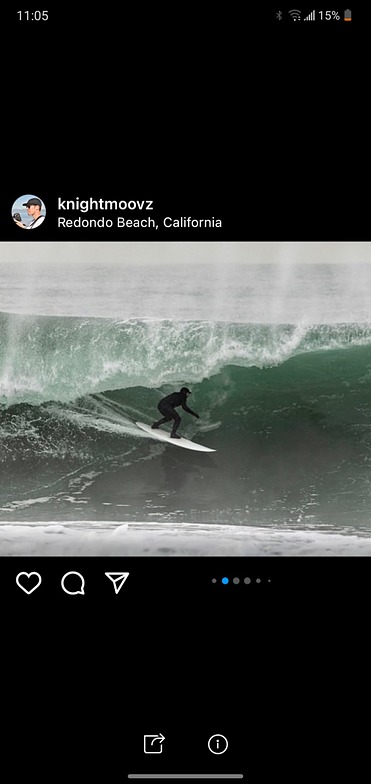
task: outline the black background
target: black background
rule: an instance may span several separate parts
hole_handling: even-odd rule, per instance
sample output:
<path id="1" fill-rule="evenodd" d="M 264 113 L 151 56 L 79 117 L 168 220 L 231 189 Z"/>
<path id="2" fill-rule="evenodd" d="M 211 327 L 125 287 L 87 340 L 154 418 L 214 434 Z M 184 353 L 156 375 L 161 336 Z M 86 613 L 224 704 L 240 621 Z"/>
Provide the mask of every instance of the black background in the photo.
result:
<path id="1" fill-rule="evenodd" d="M 33 773 L 41 778 L 98 775 L 106 780 L 144 769 L 182 772 L 215 771 L 246 772 L 246 781 L 265 781 L 277 776 L 296 780 L 305 773 L 325 778 L 340 770 L 355 779 L 362 768 L 364 732 L 361 716 L 370 694 L 367 683 L 370 558 L 149 559 L 47 558 L 1 558 L 3 709 L 5 727 L 3 764 L 10 763 L 15 777 Z M 5 169 L 1 191 L 1 240 L 13 241 L 111 239 L 113 234 L 88 235 L 81 230 L 53 237 L 51 219 L 55 197 L 152 198 L 168 215 L 223 216 L 223 231 L 210 234 L 187 232 L 161 240 L 300 241 L 370 240 L 368 199 L 369 165 L 366 18 L 347 27 L 283 27 L 253 8 L 247 16 L 228 8 L 202 15 L 198 9 L 125 11 L 117 24 L 117 9 L 72 9 L 66 6 L 54 13 L 49 31 L 10 24 L 7 30 L 15 56 L 4 64 Z M 22 232 L 11 222 L 11 204 L 22 193 L 38 193 L 47 205 L 48 219 L 38 232 Z M 61 574 L 73 568 L 86 576 L 86 596 L 68 597 L 60 589 Z M 42 586 L 29 597 L 17 588 L 14 576 L 22 570 L 42 572 Z M 164 733 L 164 755 L 148 762 L 142 751 L 144 733 Z M 228 737 L 231 749 L 219 759 L 207 753 L 207 738 L 218 731 Z M 112 569 L 132 572 L 118 597 L 103 572 Z M 211 577 L 251 575 L 263 583 L 212 585 Z"/>

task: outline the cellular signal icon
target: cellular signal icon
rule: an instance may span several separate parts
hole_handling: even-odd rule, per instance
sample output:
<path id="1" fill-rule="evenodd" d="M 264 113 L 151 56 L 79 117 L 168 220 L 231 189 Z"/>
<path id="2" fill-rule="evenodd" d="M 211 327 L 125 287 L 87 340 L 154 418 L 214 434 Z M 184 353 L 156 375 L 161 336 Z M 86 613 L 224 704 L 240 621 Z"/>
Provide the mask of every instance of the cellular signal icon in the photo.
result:
<path id="1" fill-rule="evenodd" d="M 304 18 L 304 21 L 315 21 L 315 10 L 313 10 L 308 16 Z"/>
<path id="2" fill-rule="evenodd" d="M 293 9 L 288 12 L 294 21 L 300 21 L 301 19 L 301 11 Z"/>

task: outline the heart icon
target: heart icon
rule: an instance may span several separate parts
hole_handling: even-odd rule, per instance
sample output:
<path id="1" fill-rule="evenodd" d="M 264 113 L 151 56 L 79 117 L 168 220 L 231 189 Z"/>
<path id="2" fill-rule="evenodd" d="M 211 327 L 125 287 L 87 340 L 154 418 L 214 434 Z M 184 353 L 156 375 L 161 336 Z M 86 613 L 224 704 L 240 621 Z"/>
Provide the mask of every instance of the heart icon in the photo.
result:
<path id="1" fill-rule="evenodd" d="M 42 577 L 39 573 L 35 572 L 28 573 L 24 572 L 20 572 L 16 578 L 16 583 L 25 593 L 30 594 L 40 586 Z M 28 587 L 35 581 L 28 582 L 33 576 L 37 578 L 36 584 L 31 587 Z M 21 583 L 21 577 L 23 580 L 24 584 Z M 27 577 L 27 580 L 23 579 Z"/>

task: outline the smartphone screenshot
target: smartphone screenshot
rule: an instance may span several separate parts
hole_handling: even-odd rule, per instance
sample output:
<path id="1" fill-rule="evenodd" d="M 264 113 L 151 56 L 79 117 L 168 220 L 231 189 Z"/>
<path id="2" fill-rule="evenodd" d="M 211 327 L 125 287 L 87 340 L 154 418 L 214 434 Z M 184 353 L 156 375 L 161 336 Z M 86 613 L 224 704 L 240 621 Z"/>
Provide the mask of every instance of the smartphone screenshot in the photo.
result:
<path id="1" fill-rule="evenodd" d="M 211 178 L 195 161 L 185 173 L 186 138 L 174 121 L 166 129 L 178 139 L 178 154 L 164 155 L 162 175 L 150 176 L 144 160 L 156 156 L 156 144 L 148 137 L 143 155 L 135 157 L 137 176 L 129 170 L 130 146 L 110 114 L 102 137 L 93 125 L 85 136 L 83 103 L 94 79 L 96 116 L 106 110 L 103 76 L 64 85 L 82 100 L 74 121 L 65 95 L 59 116 L 69 124 L 65 153 L 74 134 L 76 139 L 64 170 L 48 126 L 36 123 L 46 155 L 26 155 L 1 192 L 0 253 L 0 564 L 0 587 L 4 604 L 4 670 L 11 684 L 4 711 L 21 742 L 22 754 L 9 759 L 16 774 L 128 780 L 269 782 L 272 778 L 329 777 L 337 770 L 356 772 L 362 758 L 360 708 L 366 703 L 367 619 L 371 551 L 370 500 L 371 239 L 352 173 L 355 151 L 347 131 L 343 148 L 331 111 L 324 113 L 306 81 L 310 70 L 323 97 L 329 78 L 335 113 L 339 69 L 357 71 L 354 56 L 360 21 L 355 10 L 270 8 L 246 22 L 247 43 L 233 53 L 245 85 L 224 144 L 213 151 L 215 166 Z M 52 42 L 60 52 L 61 39 L 86 58 L 100 29 L 114 33 L 114 19 L 91 14 L 83 36 L 54 10 L 19 9 L 10 31 L 30 58 L 35 41 L 39 58 Z M 31 115 L 24 105 L 17 125 L 33 143 Z M 106 53 L 119 104 L 123 86 Z M 198 131 L 209 162 L 213 136 Z M 91 163 L 86 174 L 79 165 L 78 147 Z M 186 111 L 187 126 L 196 134 L 197 118 Z M 159 112 L 147 119 L 147 136 L 159 120 Z M 109 150 L 116 152 L 115 165 L 102 166 Z M 251 48 L 255 33 L 263 45 L 256 56 Z M 243 28 L 231 24 L 240 44 Z"/>

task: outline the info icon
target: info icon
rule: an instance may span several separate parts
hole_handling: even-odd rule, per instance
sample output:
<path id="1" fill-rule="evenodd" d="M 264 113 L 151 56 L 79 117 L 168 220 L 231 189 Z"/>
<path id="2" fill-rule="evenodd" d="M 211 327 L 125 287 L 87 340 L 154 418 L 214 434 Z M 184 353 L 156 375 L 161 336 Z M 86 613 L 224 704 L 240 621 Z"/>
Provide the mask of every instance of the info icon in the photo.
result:
<path id="1" fill-rule="evenodd" d="M 22 229 L 35 229 L 42 225 L 45 219 L 46 213 L 45 205 L 39 197 L 32 194 L 26 194 L 19 197 L 13 204 L 11 212 L 14 223 Z"/>
<path id="2" fill-rule="evenodd" d="M 228 747 L 228 739 L 224 736 L 219 734 L 215 734 L 209 738 L 208 743 L 208 748 L 212 753 L 217 755 L 225 753 Z"/>

